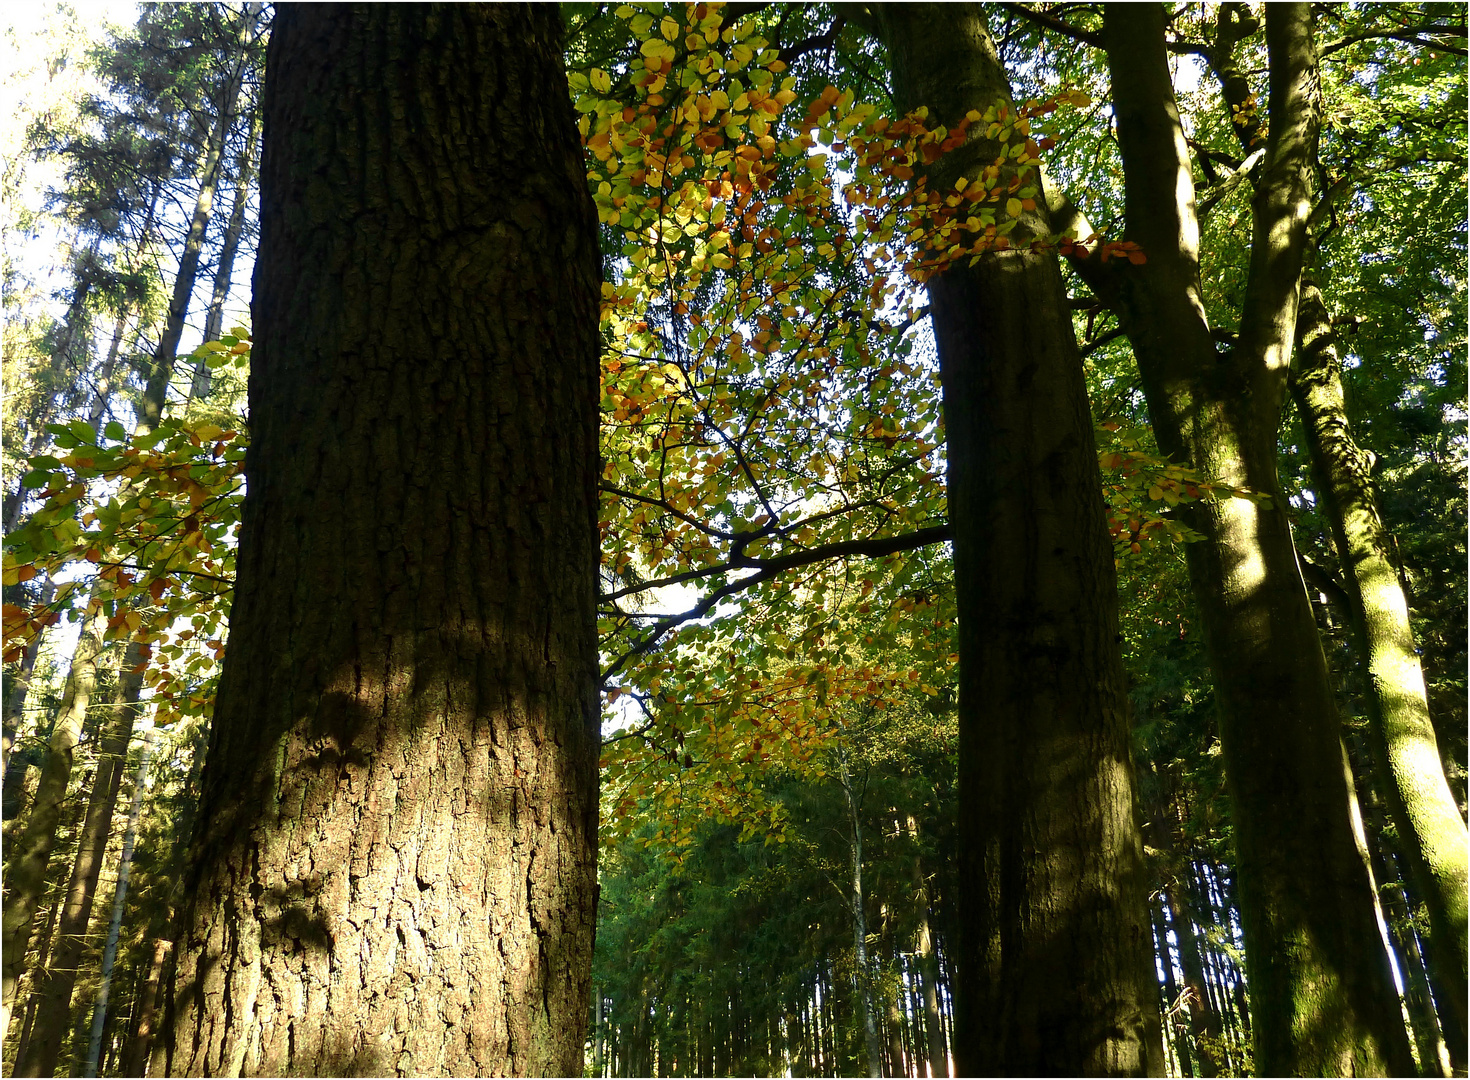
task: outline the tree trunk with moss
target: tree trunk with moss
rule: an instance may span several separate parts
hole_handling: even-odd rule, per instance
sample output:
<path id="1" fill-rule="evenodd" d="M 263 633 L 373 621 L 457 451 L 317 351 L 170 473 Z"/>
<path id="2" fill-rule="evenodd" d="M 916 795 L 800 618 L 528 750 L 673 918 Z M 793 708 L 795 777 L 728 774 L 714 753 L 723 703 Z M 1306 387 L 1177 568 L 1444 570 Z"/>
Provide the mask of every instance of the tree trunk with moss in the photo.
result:
<path id="1" fill-rule="evenodd" d="M 184 896 L 169 1071 L 189 1075 L 581 1075 L 594 926 L 599 718 L 596 632 L 598 324 L 601 279 L 596 220 L 568 94 L 555 8 L 523 5 L 282 5 L 272 28 L 264 95 L 261 234 L 254 281 L 251 430 L 236 593 Z"/>
<path id="2" fill-rule="evenodd" d="M 1379 512 L 1369 454 L 1356 443 L 1347 417 L 1336 340 L 1327 307 L 1315 282 L 1303 281 L 1297 333 L 1298 349 L 1289 385 L 1302 421 L 1320 502 L 1333 531 L 1355 637 L 1367 671 L 1368 744 L 1379 790 L 1383 793 L 1413 885 L 1430 918 L 1426 951 L 1447 1041 L 1462 1072 L 1466 1064 L 1467 954 L 1467 893 L 1470 889 L 1470 858 L 1466 827 L 1446 780 L 1427 702 L 1424 679 L 1409 620 L 1408 606 L 1392 555 L 1392 540 Z"/>
<path id="3" fill-rule="evenodd" d="M 1299 568 L 1277 473 L 1277 435 L 1294 332 L 1312 160 L 1320 107 L 1311 11 L 1307 5 L 1281 3 L 1265 9 L 1269 65 L 1269 134 L 1253 204 L 1253 239 L 1237 343 L 1217 351 L 1200 288 L 1198 227 L 1189 158 L 1169 74 L 1163 7 L 1157 4 L 1107 5 L 1104 28 L 1125 185 L 1127 238 L 1141 244 L 1144 265 L 1100 265 L 1095 258 L 1074 264 L 1118 315 L 1137 357 L 1156 437 L 1164 452 L 1216 479 L 1261 493 L 1270 503 L 1233 499 L 1194 503 L 1185 521 L 1205 538 L 1186 549 L 1220 707 L 1220 733 L 1235 821 L 1241 915 L 1246 942 L 1256 1066 L 1264 1075 L 1406 1074 L 1413 1066 L 1386 953 L 1375 918 L 1371 878 L 1350 818 L 1354 787 L 1345 763 L 1333 693 Z"/>
<path id="4" fill-rule="evenodd" d="M 960 940 L 958 944 L 954 1054 L 957 1075 L 1161 1075 L 1163 1054 L 1118 635 L 1115 573 L 1084 377 L 1056 255 L 1024 250 L 1027 238 L 1051 231 L 1043 210 L 1024 218 L 1011 240 L 1024 249 L 984 255 L 975 266 L 956 266 L 928 283 L 943 389 L 959 627 Z M 1009 87 L 979 6 L 967 4 L 893 4 L 880 8 L 881 30 L 890 50 L 898 110 L 927 106 L 932 121 L 951 126 L 968 111 L 1010 102 Z M 978 137 L 927 170 L 928 186 L 947 192 L 961 175 L 973 181 L 999 154 L 998 144 Z"/>

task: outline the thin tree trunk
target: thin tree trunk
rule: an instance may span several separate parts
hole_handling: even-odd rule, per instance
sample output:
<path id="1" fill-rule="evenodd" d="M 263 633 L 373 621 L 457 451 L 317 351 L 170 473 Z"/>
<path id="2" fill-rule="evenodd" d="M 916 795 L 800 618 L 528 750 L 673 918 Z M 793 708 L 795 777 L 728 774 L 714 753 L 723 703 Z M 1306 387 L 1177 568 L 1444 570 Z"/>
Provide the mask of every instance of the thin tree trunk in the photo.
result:
<path id="1" fill-rule="evenodd" d="M 1392 540 L 1380 514 L 1371 474 L 1371 456 L 1356 443 L 1346 413 L 1336 338 L 1325 302 L 1315 282 L 1303 281 L 1297 330 L 1298 350 L 1289 384 L 1300 414 L 1323 512 L 1330 524 L 1339 556 L 1354 635 L 1367 670 L 1365 693 L 1370 757 L 1417 894 L 1427 909 L 1429 921 L 1426 949 L 1448 1044 L 1457 1053 L 1456 1068 L 1465 1069 L 1470 942 L 1467 938 L 1467 907 L 1470 903 L 1470 837 L 1447 782 L 1429 712 L 1421 666 L 1409 621 L 1408 607 L 1392 555 Z"/>
<path id="2" fill-rule="evenodd" d="M 920 860 L 917 854 L 913 861 L 913 870 L 916 910 L 918 914 L 915 947 L 922 993 L 928 1046 L 928 1060 L 932 1078 L 949 1077 L 948 1062 L 937 996 L 939 977 L 938 965 L 930 929 L 929 912 L 930 899 Z M 916 819 L 910 815 L 907 822 L 910 832 L 917 838 L 918 827 Z"/>
<path id="3" fill-rule="evenodd" d="M 960 931 L 954 1053 L 958 1075 L 1126 1075 L 1162 1073 L 1162 1042 L 1117 626 L 1115 574 L 1084 378 L 1056 256 L 1027 250 L 1028 237 L 1051 233 L 1040 210 L 1010 236 L 1014 250 L 984 255 L 974 266 L 958 265 L 928 282 L 943 391 L 959 626 Z M 892 61 L 897 109 L 928 106 L 932 121 L 951 126 L 970 110 L 1010 103 L 1009 87 L 978 4 L 885 4 L 879 16 Z M 1001 150 L 974 124 L 975 141 L 926 170 L 930 190 L 949 191 L 960 176 L 974 181 Z"/>
<path id="4" fill-rule="evenodd" d="M 246 210 L 255 175 L 255 160 L 260 137 L 260 111 L 257 106 L 247 134 L 247 141 L 237 157 L 235 186 L 232 206 L 216 265 L 210 302 L 207 309 L 203 338 L 205 342 L 218 340 L 223 330 L 223 309 L 230 290 L 234 263 L 244 229 Z M 203 399 L 209 395 L 211 386 L 211 369 L 202 358 L 195 367 L 189 395 L 191 399 Z"/>
<path id="5" fill-rule="evenodd" d="M 1197 938 L 1190 915 L 1178 899 L 1178 882 L 1167 882 L 1164 887 L 1164 898 L 1169 918 L 1169 923 L 1179 947 L 1181 966 L 1187 992 L 1191 1031 L 1194 1037 L 1200 1077 L 1214 1077 L 1220 1075 L 1216 1048 L 1220 1033 L 1219 1016 L 1211 1001 L 1206 987 Z"/>
<path id="6" fill-rule="evenodd" d="M 88 797 L 74 865 L 65 895 L 51 961 L 38 984 L 39 1004 L 28 1055 L 17 1059 L 14 1076 L 45 1077 L 54 1075 L 72 1019 L 72 995 L 86 948 L 86 937 L 105 852 L 112 832 L 112 822 L 135 720 L 141 676 L 124 669 L 115 688 L 110 720 L 102 727 L 97 766 Z"/>
<path id="7" fill-rule="evenodd" d="M 92 1016 L 91 1032 L 82 1076 L 97 1077 L 113 968 L 115 962 L 143 799 L 149 785 L 149 765 L 157 729 L 150 729 L 145 739 L 134 783 L 134 789 L 120 858 L 112 911 L 101 963 L 100 980 Z"/>
<path id="8" fill-rule="evenodd" d="M 3 1013 L 0 1017 L 0 1042 L 6 1035 L 19 977 L 24 968 L 35 913 L 46 884 L 47 868 L 57 840 L 59 822 L 71 772 L 76 744 L 81 734 L 96 681 L 106 617 L 99 603 L 83 624 L 26 827 L 9 858 L 3 921 Z"/>
<path id="9" fill-rule="evenodd" d="M 127 1076 L 140 1077 L 145 1075 L 158 1012 L 161 984 L 166 959 L 171 951 L 173 943 L 170 939 L 160 936 L 154 940 L 154 947 L 141 997 L 136 1031 L 123 1064 L 123 1071 Z"/>
<path id="10" fill-rule="evenodd" d="M 1136 353 L 1159 447 L 1210 476 L 1270 497 L 1270 505 L 1237 499 L 1190 504 L 1185 519 L 1205 539 L 1186 546 L 1192 582 L 1201 611 L 1220 710 L 1220 733 L 1232 803 L 1252 1000 L 1256 1068 L 1269 1075 L 1401 1073 L 1413 1067 L 1384 947 L 1376 925 L 1369 872 L 1351 827 L 1352 781 L 1343 761 L 1338 717 L 1316 628 L 1300 574 L 1276 469 L 1279 416 L 1294 329 L 1313 147 L 1321 108 L 1309 5 L 1280 3 L 1265 9 L 1270 66 L 1270 118 L 1265 160 L 1253 207 L 1254 232 L 1238 342 L 1227 355 L 1218 354 L 1201 300 L 1196 216 L 1188 155 L 1170 80 L 1160 4 L 1107 5 L 1104 26 L 1125 184 L 1128 238 L 1139 243 L 1148 261 L 1140 266 L 1078 262 L 1079 270 L 1117 312 Z"/>
<path id="11" fill-rule="evenodd" d="M 97 377 L 95 397 L 88 418 L 88 423 L 95 429 L 100 430 L 103 420 L 109 409 L 112 395 L 115 389 L 114 378 L 122 342 L 131 312 L 125 306 L 117 315 L 107 355 Z"/>
<path id="12" fill-rule="evenodd" d="M 3 741 L 3 758 L 0 765 L 8 782 L 11 778 L 9 770 L 11 750 L 18 733 L 34 670 L 35 664 L 48 631 L 44 628 L 33 642 L 24 648 L 16 671 L 7 681 L 8 685 L 4 692 Z M 48 604 L 55 595 L 56 585 L 48 576 L 41 590 L 39 603 Z M 7 821 L 13 815 L 6 814 Z"/>
<path id="13" fill-rule="evenodd" d="M 199 172 L 199 188 L 180 258 L 164 329 L 154 353 L 145 395 L 144 419 L 151 428 L 159 422 L 176 361 L 178 346 L 194 289 L 208 223 L 213 211 L 214 200 L 219 180 L 224 146 L 237 114 L 236 110 L 248 61 L 248 47 L 254 35 L 262 3 L 246 3 L 240 17 L 235 56 L 230 61 L 230 75 L 222 82 L 216 103 L 217 113 L 206 144 L 204 160 Z"/>
<path id="14" fill-rule="evenodd" d="M 839 749 L 840 781 L 844 793 L 849 822 L 849 907 L 853 922 L 854 951 L 855 955 L 853 983 L 856 1008 L 860 1010 L 866 1049 L 868 1076 L 882 1077 L 881 1056 L 875 1013 L 871 996 L 871 976 L 867 954 L 867 930 L 862 878 L 863 847 L 858 802 L 852 788 L 846 751 Z"/>
<path id="15" fill-rule="evenodd" d="M 522 5 L 285 5 L 277 10 L 266 69 L 261 233 L 254 285 L 251 432 L 236 591 L 184 901 L 170 1070 L 185 1074 L 581 1074 L 594 919 L 599 723 L 595 632 L 599 263 L 596 223 L 562 66 L 556 10 Z"/>
<path id="16" fill-rule="evenodd" d="M 1163 999 L 1162 1021 L 1166 1040 L 1172 1035 L 1176 1059 L 1181 1076 L 1195 1076 L 1182 1019 L 1174 1013 L 1180 1002 L 1180 994 L 1174 972 L 1174 966 L 1167 938 L 1168 926 L 1165 920 L 1163 907 L 1151 905 L 1157 952 L 1163 975 L 1162 993 Z"/>

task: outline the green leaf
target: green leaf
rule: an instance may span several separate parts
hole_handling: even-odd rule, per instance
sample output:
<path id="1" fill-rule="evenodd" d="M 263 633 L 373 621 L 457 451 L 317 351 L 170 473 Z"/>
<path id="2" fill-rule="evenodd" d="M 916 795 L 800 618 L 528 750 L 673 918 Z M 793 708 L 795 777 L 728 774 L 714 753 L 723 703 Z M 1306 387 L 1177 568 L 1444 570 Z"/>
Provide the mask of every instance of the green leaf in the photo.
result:
<path id="1" fill-rule="evenodd" d="M 22 478 L 21 483 L 24 488 L 42 488 L 46 486 L 50 474 L 44 470 L 38 469 L 26 473 Z"/>
<path id="2" fill-rule="evenodd" d="M 104 434 L 106 438 L 116 441 L 120 441 L 127 438 L 127 433 L 122 424 L 116 421 L 110 421 L 104 429 Z"/>

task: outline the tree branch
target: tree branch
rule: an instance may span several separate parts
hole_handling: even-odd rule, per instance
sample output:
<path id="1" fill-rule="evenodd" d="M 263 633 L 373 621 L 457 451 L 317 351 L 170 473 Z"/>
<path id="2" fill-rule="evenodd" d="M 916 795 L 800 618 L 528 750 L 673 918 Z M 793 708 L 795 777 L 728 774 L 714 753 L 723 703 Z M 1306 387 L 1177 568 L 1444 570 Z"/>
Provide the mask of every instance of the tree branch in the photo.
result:
<path id="1" fill-rule="evenodd" d="M 700 618 L 712 610 L 721 600 L 766 582 L 788 570 L 850 556 L 877 558 L 923 547 L 951 539 L 950 527 L 946 524 L 895 536 L 833 543 L 769 559 L 745 559 L 734 568 L 756 569 L 756 573 L 726 584 L 715 590 L 690 609 L 665 617 L 640 641 L 616 659 L 602 674 L 603 685 L 623 668 L 629 660 L 650 650 L 671 630 L 685 622 Z"/>

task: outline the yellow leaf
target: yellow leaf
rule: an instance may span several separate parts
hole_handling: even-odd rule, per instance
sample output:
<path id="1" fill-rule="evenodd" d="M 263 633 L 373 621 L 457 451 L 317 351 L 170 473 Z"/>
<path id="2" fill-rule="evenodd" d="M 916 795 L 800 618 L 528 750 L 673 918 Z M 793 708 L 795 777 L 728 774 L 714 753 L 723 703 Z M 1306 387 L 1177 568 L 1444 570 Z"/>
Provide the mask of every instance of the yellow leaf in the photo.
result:
<path id="1" fill-rule="evenodd" d="M 1016 198 L 1009 198 L 1006 204 L 1006 211 L 1009 216 L 1014 218 L 1020 216 L 1023 211 L 1023 207 L 1021 201 Z"/>
<path id="2" fill-rule="evenodd" d="M 669 41 L 674 41 L 679 32 L 680 26 L 676 20 L 665 16 L 660 23 L 660 31 L 664 38 Z"/>
<path id="3" fill-rule="evenodd" d="M 590 73 L 589 77 L 593 89 L 600 93 L 606 94 L 611 90 L 611 79 L 608 73 L 595 67 Z"/>

